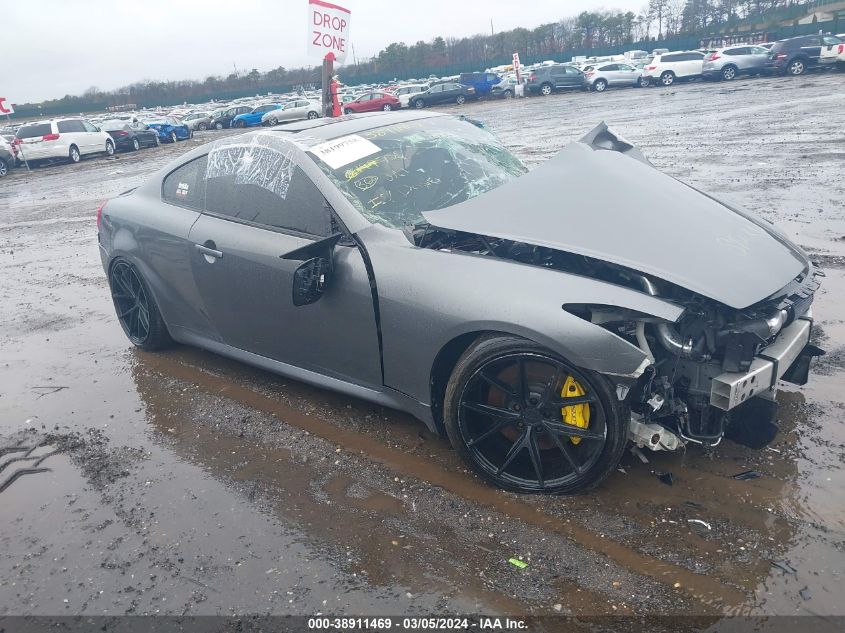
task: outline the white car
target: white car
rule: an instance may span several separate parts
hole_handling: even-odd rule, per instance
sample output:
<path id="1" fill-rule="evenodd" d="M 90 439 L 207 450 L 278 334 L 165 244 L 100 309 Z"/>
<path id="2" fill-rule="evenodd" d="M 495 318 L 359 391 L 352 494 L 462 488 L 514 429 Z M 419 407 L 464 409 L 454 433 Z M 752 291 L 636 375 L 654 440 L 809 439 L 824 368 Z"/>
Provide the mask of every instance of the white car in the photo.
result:
<path id="1" fill-rule="evenodd" d="M 591 67 L 587 66 L 583 69 L 589 87 L 594 91 L 603 92 L 609 87 L 624 87 L 645 86 L 641 81 L 643 72 L 634 65 L 623 62 L 598 63 Z"/>
<path id="2" fill-rule="evenodd" d="M 104 153 L 110 156 L 114 154 L 115 146 L 112 137 L 88 121 L 80 118 L 58 118 L 25 125 L 18 129 L 14 140 L 19 150 L 18 155 L 20 159 L 26 159 L 29 163 L 49 159 L 67 159 L 73 163 L 78 163 L 83 155 Z"/>
<path id="3" fill-rule="evenodd" d="M 315 119 L 321 117 L 321 103 L 317 101 L 305 99 L 296 99 L 298 100 L 288 102 L 281 108 L 272 110 L 267 112 L 261 117 L 261 125 L 275 125 L 283 121 L 287 121 L 303 119 Z"/>
<path id="4" fill-rule="evenodd" d="M 402 108 L 409 108 L 409 102 L 412 96 L 428 89 L 428 84 L 415 84 L 413 85 L 404 85 L 392 91 L 394 95 L 399 99 Z"/>
<path id="5" fill-rule="evenodd" d="M 839 39 L 840 43 L 834 43 L 822 45 L 819 58 L 819 64 L 835 64 L 839 67 L 845 66 L 845 34 L 837 34 L 835 37 Z"/>
<path id="6" fill-rule="evenodd" d="M 680 51 L 657 54 L 643 70 L 643 76 L 648 77 L 651 83 L 666 86 L 674 84 L 676 80 L 682 80 L 702 77 L 703 66 L 705 54 L 700 51 Z"/>

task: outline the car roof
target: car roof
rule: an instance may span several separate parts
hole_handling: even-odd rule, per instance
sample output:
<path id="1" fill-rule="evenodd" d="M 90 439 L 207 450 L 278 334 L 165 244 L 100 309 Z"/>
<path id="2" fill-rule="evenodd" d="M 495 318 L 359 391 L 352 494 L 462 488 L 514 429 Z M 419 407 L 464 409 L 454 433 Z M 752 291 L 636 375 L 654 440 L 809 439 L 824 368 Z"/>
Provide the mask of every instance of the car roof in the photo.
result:
<path id="1" fill-rule="evenodd" d="M 333 118 L 322 118 L 310 120 L 303 120 L 272 128 L 268 133 L 282 133 L 295 135 L 300 133 L 308 132 L 302 135 L 324 140 L 328 140 L 385 126 L 403 122 L 446 116 L 435 112 L 395 111 L 386 113 L 378 112 L 349 115 Z"/>

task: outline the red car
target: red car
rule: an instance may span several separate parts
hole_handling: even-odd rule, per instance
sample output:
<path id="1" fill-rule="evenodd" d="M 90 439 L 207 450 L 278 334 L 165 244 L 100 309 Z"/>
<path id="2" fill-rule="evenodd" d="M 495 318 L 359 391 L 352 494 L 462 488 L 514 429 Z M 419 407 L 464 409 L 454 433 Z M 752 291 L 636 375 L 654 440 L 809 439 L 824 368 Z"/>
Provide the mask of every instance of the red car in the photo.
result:
<path id="1" fill-rule="evenodd" d="M 400 100 L 390 93 L 380 91 L 365 93 L 352 101 L 347 103 L 343 106 L 345 114 L 357 113 L 384 110 L 384 111 L 397 110 L 401 108 Z"/>

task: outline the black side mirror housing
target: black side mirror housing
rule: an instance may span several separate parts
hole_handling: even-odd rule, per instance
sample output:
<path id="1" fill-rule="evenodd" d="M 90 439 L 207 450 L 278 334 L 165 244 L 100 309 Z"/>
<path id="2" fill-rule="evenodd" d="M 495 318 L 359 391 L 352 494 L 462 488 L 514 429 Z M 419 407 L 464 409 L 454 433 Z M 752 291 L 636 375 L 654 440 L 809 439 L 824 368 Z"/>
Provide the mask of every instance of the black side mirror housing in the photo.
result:
<path id="1" fill-rule="evenodd" d="M 343 235 L 342 233 L 337 233 L 329 237 L 312 243 L 281 256 L 282 259 L 299 260 L 304 262 L 294 270 L 292 289 L 292 301 L 295 306 L 300 306 L 313 304 L 321 298 L 331 278 L 331 274 L 333 270 L 332 255 L 334 248 Z"/>
<path id="2" fill-rule="evenodd" d="M 332 260 L 324 257 L 314 257 L 301 264 L 294 272 L 292 292 L 292 298 L 294 306 L 300 306 L 313 304 L 320 299 L 326 287 L 332 271 Z"/>

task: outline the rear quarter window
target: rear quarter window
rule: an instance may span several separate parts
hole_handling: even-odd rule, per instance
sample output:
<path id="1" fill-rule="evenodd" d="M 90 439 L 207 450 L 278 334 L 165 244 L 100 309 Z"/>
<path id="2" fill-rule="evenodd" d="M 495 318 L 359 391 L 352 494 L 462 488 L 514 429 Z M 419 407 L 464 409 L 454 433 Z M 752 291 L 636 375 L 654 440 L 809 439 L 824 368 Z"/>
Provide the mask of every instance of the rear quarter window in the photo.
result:
<path id="1" fill-rule="evenodd" d="M 203 156 L 187 163 L 178 168 L 165 177 L 162 188 L 162 197 L 165 202 L 179 206 L 201 211 L 205 202 L 205 190 L 206 184 L 205 177 L 207 162 L 207 156 Z"/>
<path id="2" fill-rule="evenodd" d="M 35 124 L 21 127 L 16 133 L 16 137 L 20 139 L 39 137 L 50 134 L 52 133 L 51 124 L 49 123 L 44 123 L 42 124 Z"/>

